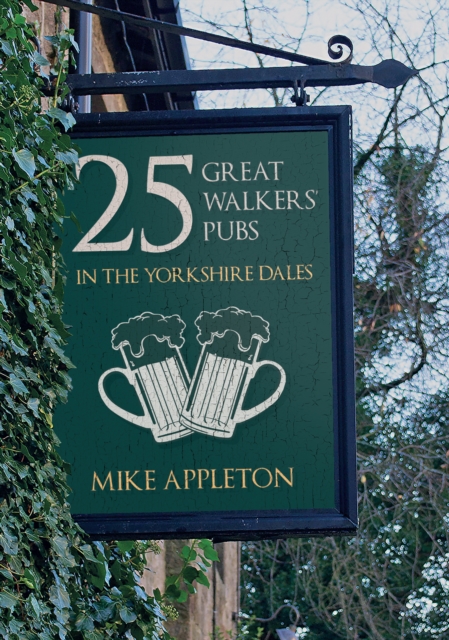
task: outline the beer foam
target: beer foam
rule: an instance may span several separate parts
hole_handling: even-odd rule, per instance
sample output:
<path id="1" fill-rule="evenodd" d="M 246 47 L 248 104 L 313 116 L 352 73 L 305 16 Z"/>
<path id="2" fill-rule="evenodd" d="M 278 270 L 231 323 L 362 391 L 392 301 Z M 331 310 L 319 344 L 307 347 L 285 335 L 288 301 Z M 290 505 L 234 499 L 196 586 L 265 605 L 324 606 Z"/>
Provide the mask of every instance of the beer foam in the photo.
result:
<path id="1" fill-rule="evenodd" d="M 154 336 L 158 342 L 167 341 L 171 348 L 181 348 L 184 344 L 185 340 L 182 334 L 186 325 L 179 315 L 165 316 L 144 311 L 141 315 L 131 318 L 126 322 L 121 323 L 111 331 L 112 335 L 112 346 L 115 350 L 119 349 L 121 345 L 128 344 L 134 357 L 141 357 L 144 353 L 144 340 L 150 336 Z"/>
<path id="2" fill-rule="evenodd" d="M 252 339 L 257 338 L 264 342 L 268 342 L 270 337 L 269 328 L 269 323 L 261 317 L 235 307 L 227 307 L 229 308 L 219 310 L 214 313 L 203 311 L 195 321 L 195 324 L 199 331 L 197 338 L 198 342 L 203 345 L 212 343 L 215 336 L 221 338 L 228 332 L 233 332 L 238 335 L 239 341 L 238 347 L 242 351 L 248 351 L 251 346 Z"/>

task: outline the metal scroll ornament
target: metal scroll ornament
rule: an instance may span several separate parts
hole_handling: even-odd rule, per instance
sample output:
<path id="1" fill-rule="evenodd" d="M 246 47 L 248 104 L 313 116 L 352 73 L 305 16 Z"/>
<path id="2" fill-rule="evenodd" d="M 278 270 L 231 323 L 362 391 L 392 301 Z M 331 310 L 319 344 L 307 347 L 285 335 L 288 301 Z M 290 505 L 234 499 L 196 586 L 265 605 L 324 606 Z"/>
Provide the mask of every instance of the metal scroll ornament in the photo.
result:
<path id="1" fill-rule="evenodd" d="M 342 35 L 334 35 L 329 39 L 328 44 L 328 53 L 329 57 L 333 60 L 338 60 L 340 64 L 348 64 L 352 61 L 353 55 L 353 44 L 351 40 L 346 36 Z M 344 52 L 343 45 L 349 49 L 349 54 L 345 59 L 341 60 Z"/>

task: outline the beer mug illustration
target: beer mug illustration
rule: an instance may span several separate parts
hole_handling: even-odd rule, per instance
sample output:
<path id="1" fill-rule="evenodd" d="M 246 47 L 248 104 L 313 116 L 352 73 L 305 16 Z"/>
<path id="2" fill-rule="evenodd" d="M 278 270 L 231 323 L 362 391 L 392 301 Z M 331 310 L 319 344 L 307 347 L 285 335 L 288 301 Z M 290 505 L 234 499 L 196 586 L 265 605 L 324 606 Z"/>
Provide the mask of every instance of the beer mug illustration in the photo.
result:
<path id="1" fill-rule="evenodd" d="M 181 415 L 181 424 L 192 430 L 217 437 L 229 438 L 233 435 L 236 424 L 249 420 L 267 409 L 277 401 L 284 389 L 286 381 L 285 370 L 274 361 L 258 361 L 260 346 L 269 340 L 269 323 L 260 317 L 234 307 L 230 307 L 213 313 L 203 311 L 195 322 L 199 332 L 197 336 L 198 342 L 203 345 L 201 353 Z M 276 368 L 280 374 L 280 380 L 277 390 L 267 399 L 251 409 L 243 410 L 242 406 L 250 383 L 260 368 L 268 365 Z"/>
<path id="2" fill-rule="evenodd" d="M 186 325 L 178 315 L 167 316 L 146 312 L 120 324 L 112 330 L 112 348 L 121 352 L 126 368 L 115 367 L 103 373 L 98 382 L 99 393 L 106 406 L 117 415 L 131 423 L 141 427 L 151 429 L 156 441 L 161 442 L 171 441 L 190 434 L 190 430 L 180 424 L 180 413 L 187 396 L 190 379 L 180 351 L 184 343 L 182 333 Z M 136 415 L 117 405 L 107 394 L 105 388 L 105 381 L 112 373 L 124 375 L 129 383 L 134 388 L 143 410 L 143 415 Z"/>

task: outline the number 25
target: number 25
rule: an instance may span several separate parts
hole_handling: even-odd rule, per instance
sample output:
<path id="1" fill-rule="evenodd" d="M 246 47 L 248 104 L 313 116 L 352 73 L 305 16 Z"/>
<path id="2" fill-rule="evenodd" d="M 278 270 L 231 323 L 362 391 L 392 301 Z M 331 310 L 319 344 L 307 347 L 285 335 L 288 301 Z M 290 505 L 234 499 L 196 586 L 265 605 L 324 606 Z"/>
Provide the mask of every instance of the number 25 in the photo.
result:
<path id="1" fill-rule="evenodd" d="M 124 163 L 110 156 L 93 154 L 82 157 L 75 171 L 78 178 L 83 167 L 88 163 L 94 161 L 102 162 L 111 168 L 114 174 L 116 182 L 116 186 L 114 194 L 109 205 L 97 221 L 74 248 L 73 252 L 126 251 L 131 247 L 134 234 L 133 228 L 124 240 L 113 242 L 91 242 L 107 225 L 117 212 L 124 199 L 128 186 L 128 173 Z M 178 236 L 171 242 L 164 245 L 155 245 L 148 242 L 143 229 L 141 231 L 141 251 L 155 253 L 162 253 L 176 248 L 186 240 L 192 228 L 192 211 L 189 203 L 185 196 L 177 189 L 171 185 L 154 181 L 154 170 L 156 165 L 184 165 L 190 174 L 192 170 L 193 158 L 192 154 L 182 156 L 153 156 L 149 158 L 147 185 L 147 192 L 161 196 L 176 206 L 182 217 L 183 226 Z"/>

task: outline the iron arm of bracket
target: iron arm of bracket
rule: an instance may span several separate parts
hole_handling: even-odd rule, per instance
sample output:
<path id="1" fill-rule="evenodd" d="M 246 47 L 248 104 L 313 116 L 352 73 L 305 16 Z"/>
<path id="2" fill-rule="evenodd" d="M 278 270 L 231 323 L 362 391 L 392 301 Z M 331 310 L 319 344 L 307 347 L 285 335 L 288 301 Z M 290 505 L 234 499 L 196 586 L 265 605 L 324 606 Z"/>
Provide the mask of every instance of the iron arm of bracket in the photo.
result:
<path id="1" fill-rule="evenodd" d="M 327 65 L 328 61 L 289 51 L 278 50 L 271 47 L 220 35 L 189 28 L 176 24 L 161 21 L 99 6 L 87 4 L 78 0 L 41 0 L 44 2 L 78 11 L 82 11 L 100 16 L 100 17 L 114 20 L 138 27 L 158 30 L 164 32 L 211 42 L 221 45 L 245 50 L 264 55 L 271 56 L 310 65 Z M 343 35 L 335 35 L 328 41 L 328 54 L 333 60 L 337 60 L 341 63 L 349 63 L 352 58 L 353 45 L 350 39 Z M 343 60 L 343 45 L 349 49 L 349 55 Z"/>
<path id="2" fill-rule="evenodd" d="M 411 77 L 417 74 L 417 70 L 409 68 L 396 60 L 386 60 L 374 66 L 342 65 L 324 65 L 309 67 L 294 66 L 290 67 L 243 69 L 180 70 L 79 75 L 75 74 L 67 76 L 67 82 L 72 92 L 77 95 L 85 95 L 151 93 L 190 91 L 294 87 L 296 83 L 302 87 L 317 87 L 338 86 L 374 83 L 389 88 L 394 88 L 403 84 Z"/>

